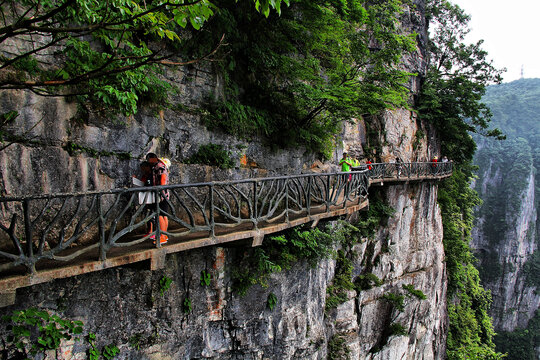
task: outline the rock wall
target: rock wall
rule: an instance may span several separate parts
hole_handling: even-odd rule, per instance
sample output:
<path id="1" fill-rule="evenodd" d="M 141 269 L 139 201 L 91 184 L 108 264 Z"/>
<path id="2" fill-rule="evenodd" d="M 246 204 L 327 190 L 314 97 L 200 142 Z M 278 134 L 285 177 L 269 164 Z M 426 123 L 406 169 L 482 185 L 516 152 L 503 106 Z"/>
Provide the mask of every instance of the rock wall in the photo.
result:
<path id="1" fill-rule="evenodd" d="M 508 163 L 498 164 L 493 161 L 489 161 L 486 166 L 481 167 L 480 181 L 476 183 L 476 188 L 480 195 L 485 201 L 484 206 L 497 206 L 497 211 L 491 216 L 480 209 L 472 235 L 473 239 L 471 246 L 477 251 L 480 262 L 480 268 L 492 273 L 490 277 L 484 276 L 485 287 L 491 290 L 493 295 L 493 302 L 491 310 L 495 330 L 512 331 L 518 328 L 526 328 L 528 323 L 540 305 L 540 296 L 537 292 L 536 287 L 528 283 L 526 265 L 537 248 L 537 201 L 535 192 L 536 172 L 531 163 L 523 179 L 525 183 L 523 187 L 516 187 L 512 186 L 510 191 L 507 185 L 512 179 L 513 175 L 504 170 L 509 168 Z M 496 234 L 486 233 L 486 229 L 496 226 L 500 231 Z M 513 202 L 517 202 L 519 206 L 514 209 Z M 494 200 L 499 200 L 496 205 L 492 205 Z"/>

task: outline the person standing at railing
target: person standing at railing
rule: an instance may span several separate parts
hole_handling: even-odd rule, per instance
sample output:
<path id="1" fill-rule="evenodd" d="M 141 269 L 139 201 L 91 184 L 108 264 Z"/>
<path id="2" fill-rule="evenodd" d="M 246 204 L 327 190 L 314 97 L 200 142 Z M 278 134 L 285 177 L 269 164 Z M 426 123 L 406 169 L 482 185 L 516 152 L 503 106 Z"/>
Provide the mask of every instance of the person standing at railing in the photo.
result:
<path id="1" fill-rule="evenodd" d="M 352 163 L 351 159 L 348 156 L 347 152 L 344 152 L 342 158 L 339 163 L 342 172 L 349 172 L 351 171 Z M 350 182 L 351 178 L 352 178 L 352 174 L 350 174 L 346 177 L 343 178 L 346 179 L 347 179 L 347 183 Z"/>
<path id="2" fill-rule="evenodd" d="M 437 167 L 438 157 L 436 156 L 435 155 L 431 161 L 432 165 L 431 163 L 432 171 L 432 172 L 434 176 L 437 172 Z"/>
<path id="3" fill-rule="evenodd" d="M 342 158 L 339 163 L 342 172 L 349 172 L 351 171 L 351 167 L 353 166 L 351 158 L 348 157 L 348 153 L 346 152 L 344 152 Z"/>
<path id="4" fill-rule="evenodd" d="M 368 158 L 366 162 L 367 168 L 368 170 L 372 170 L 372 165 L 371 167 L 372 161 L 369 159 Z"/>
<path id="5" fill-rule="evenodd" d="M 151 186 L 168 185 L 168 169 L 170 166 L 170 160 L 166 159 L 159 159 L 156 154 L 150 153 L 145 157 L 152 167 Z M 159 203 L 160 215 L 158 220 L 160 232 L 162 232 L 160 236 L 160 244 L 165 244 L 168 240 L 168 235 L 162 233 L 167 231 L 168 227 L 168 217 L 161 214 L 170 212 L 169 202 L 168 204 L 169 195 L 168 190 L 161 190 L 159 196 Z M 151 238 L 155 241 L 155 235 L 152 235 Z"/>
<path id="6" fill-rule="evenodd" d="M 350 158 L 352 166 L 353 169 L 359 167 L 361 164 L 359 160 L 354 157 L 352 157 Z"/>

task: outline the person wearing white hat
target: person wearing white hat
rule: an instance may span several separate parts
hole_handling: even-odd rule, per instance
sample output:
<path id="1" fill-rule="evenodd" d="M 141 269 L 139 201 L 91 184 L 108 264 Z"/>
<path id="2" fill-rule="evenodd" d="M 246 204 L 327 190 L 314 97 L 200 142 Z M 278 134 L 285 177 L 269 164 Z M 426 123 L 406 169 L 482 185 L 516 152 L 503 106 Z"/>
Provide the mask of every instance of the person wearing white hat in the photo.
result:
<path id="1" fill-rule="evenodd" d="M 156 186 L 159 185 L 168 185 L 168 178 L 169 172 L 168 170 L 171 164 L 170 160 L 165 158 L 159 159 L 155 153 L 150 153 L 145 156 L 147 160 L 152 166 L 152 185 Z M 168 218 L 165 214 L 159 216 L 159 228 L 162 233 L 160 236 L 160 244 L 165 244 L 168 240 L 168 236 L 163 232 L 166 232 L 168 228 Z M 168 200 L 169 198 L 169 193 L 167 189 L 160 192 L 160 199 L 159 203 L 160 213 L 164 212 L 166 213 L 170 212 L 170 208 Z M 154 235 L 150 237 L 155 241 L 155 237 Z"/>

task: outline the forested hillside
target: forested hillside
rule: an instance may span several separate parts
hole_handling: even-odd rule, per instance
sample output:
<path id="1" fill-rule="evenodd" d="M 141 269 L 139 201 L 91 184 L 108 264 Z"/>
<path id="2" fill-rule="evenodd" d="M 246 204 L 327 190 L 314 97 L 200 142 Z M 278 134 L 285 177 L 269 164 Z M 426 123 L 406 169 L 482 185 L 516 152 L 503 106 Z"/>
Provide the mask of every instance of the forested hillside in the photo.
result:
<path id="1" fill-rule="evenodd" d="M 496 342 L 499 349 L 509 353 L 508 359 L 536 359 L 534 349 L 540 345 L 538 304 L 539 298 L 537 291 L 539 283 L 540 265 L 538 222 L 538 206 L 539 182 L 537 172 L 539 167 L 540 143 L 540 79 L 522 79 L 514 82 L 489 87 L 483 99 L 493 113 L 492 122 L 508 136 L 506 141 L 497 141 L 479 138 L 475 163 L 479 166 L 478 177 L 475 187 L 484 202 L 477 209 L 477 220 L 473 236 L 482 279 L 493 295 L 492 315 L 497 333 Z"/>

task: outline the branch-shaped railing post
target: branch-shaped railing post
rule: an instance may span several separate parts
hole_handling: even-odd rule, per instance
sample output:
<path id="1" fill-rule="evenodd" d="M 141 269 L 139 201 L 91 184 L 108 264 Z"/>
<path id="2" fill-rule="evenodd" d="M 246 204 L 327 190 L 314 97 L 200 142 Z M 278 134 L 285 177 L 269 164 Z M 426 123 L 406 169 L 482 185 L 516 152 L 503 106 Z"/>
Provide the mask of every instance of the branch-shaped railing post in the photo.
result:
<path id="1" fill-rule="evenodd" d="M 103 212 L 102 203 L 102 195 L 98 193 L 97 198 L 97 207 L 98 225 L 99 247 L 99 260 L 104 261 L 106 258 L 106 251 L 107 249 L 105 245 L 106 240 L 105 227 Z"/>
<path id="2" fill-rule="evenodd" d="M 288 177 L 285 181 L 285 218 L 287 223 L 289 223 L 289 181 Z"/>
<path id="3" fill-rule="evenodd" d="M 209 211 L 210 231 L 210 236 L 215 239 L 215 226 L 214 205 L 214 184 L 212 184 L 208 186 L 209 190 L 209 198 L 210 202 L 209 207 Z"/>
<path id="4" fill-rule="evenodd" d="M 326 208 L 326 212 L 329 212 L 330 210 L 330 193 L 331 179 L 331 175 L 327 175 L 326 177 L 327 181 L 326 180 L 325 198 Z"/>
<path id="5" fill-rule="evenodd" d="M 343 208 L 346 208 L 346 205 L 348 196 L 349 182 L 349 178 L 350 174 L 343 174 L 345 175 L 341 175 L 343 179 L 344 183 L 343 190 Z"/>
<path id="6" fill-rule="evenodd" d="M 307 213 L 309 217 L 311 214 L 311 205 L 312 181 L 312 176 L 308 176 L 308 186 L 306 198 L 306 201 Z"/>
<path id="7" fill-rule="evenodd" d="M 258 229 L 258 220 L 257 222 L 258 214 L 257 194 L 257 182 L 255 179 L 253 182 L 253 213 L 252 218 L 253 224 L 255 229 Z"/>
<path id="8" fill-rule="evenodd" d="M 159 219 L 161 211 L 160 206 L 160 191 L 158 190 L 154 190 L 155 207 L 156 213 L 156 214 L 154 218 L 155 244 L 157 248 L 161 248 L 161 232 L 160 223 Z"/>
<path id="9" fill-rule="evenodd" d="M 33 275 L 36 271 L 35 266 L 34 260 L 33 262 L 34 257 L 33 246 L 33 229 L 32 222 L 30 216 L 30 208 L 29 199 L 23 199 L 23 212 L 25 233 L 26 245 L 27 245 L 26 254 L 27 265 L 30 271 Z"/>

